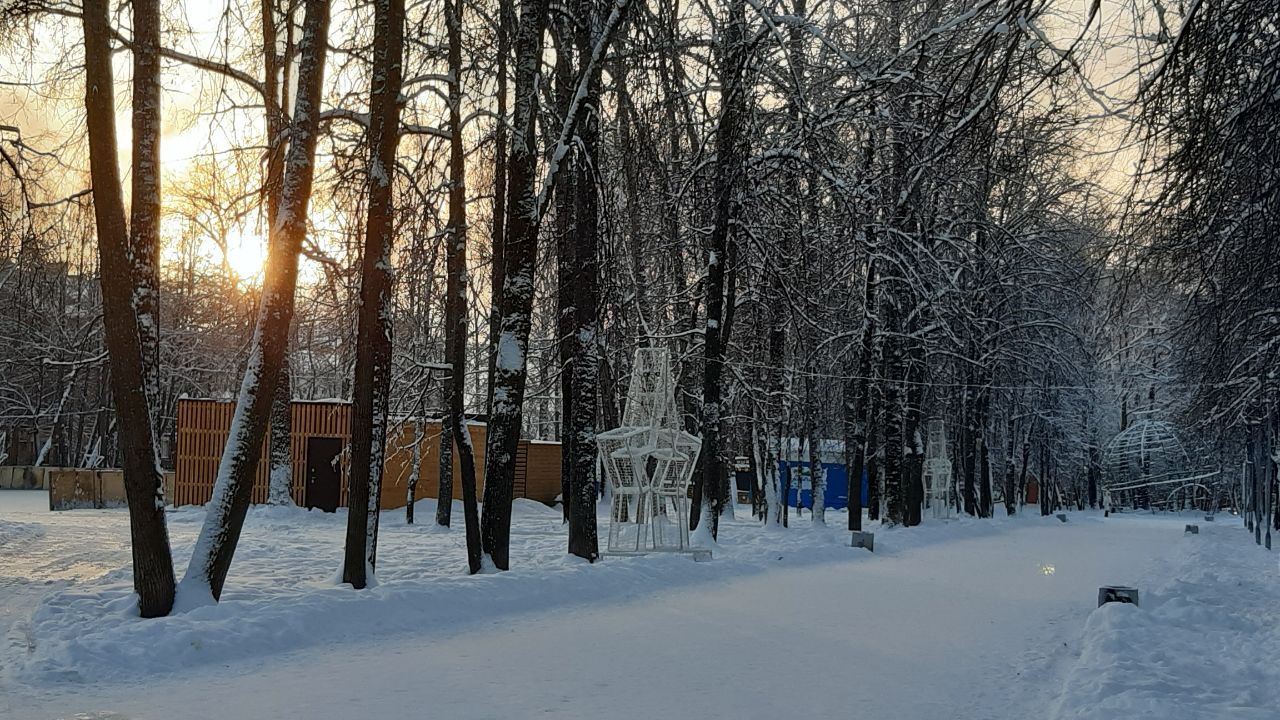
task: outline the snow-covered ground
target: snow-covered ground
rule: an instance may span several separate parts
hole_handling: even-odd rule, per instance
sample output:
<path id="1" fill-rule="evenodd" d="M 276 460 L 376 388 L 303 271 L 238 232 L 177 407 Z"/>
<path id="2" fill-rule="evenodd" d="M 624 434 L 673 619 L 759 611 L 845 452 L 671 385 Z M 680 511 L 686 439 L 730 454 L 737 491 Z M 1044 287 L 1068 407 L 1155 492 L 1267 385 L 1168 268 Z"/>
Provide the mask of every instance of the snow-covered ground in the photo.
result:
<path id="1" fill-rule="evenodd" d="M 558 513 L 530 502 L 516 507 L 511 572 L 467 577 L 461 532 L 405 525 L 400 511 L 383 516 L 377 587 L 358 593 L 334 584 L 346 516 L 262 508 L 252 510 L 220 605 L 148 622 L 131 616 L 127 515 L 122 511 L 48 512 L 41 493 L 0 490 L 0 718 L 122 717 L 149 720 L 197 718 L 597 718 L 658 715 L 706 718 L 1280 718 L 1280 585 L 1274 556 L 1253 546 L 1235 518 L 1200 524 L 1201 535 L 1184 537 L 1182 516 L 1072 514 L 1068 523 L 1028 515 L 1010 520 L 933 522 L 910 530 L 877 530 L 875 555 L 849 548 L 843 513 L 830 512 L 828 529 L 812 529 L 806 517 L 788 531 L 768 531 L 747 520 L 727 521 L 713 561 L 697 564 L 684 557 L 610 558 L 595 566 L 565 557 Z M 181 570 L 203 517 L 199 509 L 171 513 L 170 531 Z M 1093 607 L 1101 584 L 1132 584 L 1142 588 L 1142 607 Z M 430 502 L 419 504 L 418 518 L 432 518 Z"/>

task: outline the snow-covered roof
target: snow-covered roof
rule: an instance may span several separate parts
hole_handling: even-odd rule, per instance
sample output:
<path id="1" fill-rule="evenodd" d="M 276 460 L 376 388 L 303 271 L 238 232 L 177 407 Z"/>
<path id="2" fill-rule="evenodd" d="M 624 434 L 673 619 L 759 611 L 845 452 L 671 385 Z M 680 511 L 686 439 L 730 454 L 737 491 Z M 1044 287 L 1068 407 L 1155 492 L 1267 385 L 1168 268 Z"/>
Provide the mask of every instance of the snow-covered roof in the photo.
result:
<path id="1" fill-rule="evenodd" d="M 814 441 L 820 462 L 827 463 L 843 462 L 845 446 L 844 441 L 827 439 L 818 439 Z M 780 454 L 782 460 L 790 462 L 808 461 L 808 445 L 806 439 L 794 437 L 782 439 L 783 445 Z"/>

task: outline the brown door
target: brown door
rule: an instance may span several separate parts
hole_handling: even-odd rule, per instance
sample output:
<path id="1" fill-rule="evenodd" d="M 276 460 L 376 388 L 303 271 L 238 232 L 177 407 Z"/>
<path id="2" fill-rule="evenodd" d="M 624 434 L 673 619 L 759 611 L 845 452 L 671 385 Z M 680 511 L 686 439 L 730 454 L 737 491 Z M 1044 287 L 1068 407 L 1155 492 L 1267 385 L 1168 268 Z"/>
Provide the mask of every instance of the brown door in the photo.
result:
<path id="1" fill-rule="evenodd" d="M 326 512 L 335 512 L 340 503 L 340 473 L 339 457 L 343 448 L 342 438 L 328 437 L 312 437 L 307 439 L 306 461 L 307 465 L 305 502 L 308 508 L 318 508 Z"/>

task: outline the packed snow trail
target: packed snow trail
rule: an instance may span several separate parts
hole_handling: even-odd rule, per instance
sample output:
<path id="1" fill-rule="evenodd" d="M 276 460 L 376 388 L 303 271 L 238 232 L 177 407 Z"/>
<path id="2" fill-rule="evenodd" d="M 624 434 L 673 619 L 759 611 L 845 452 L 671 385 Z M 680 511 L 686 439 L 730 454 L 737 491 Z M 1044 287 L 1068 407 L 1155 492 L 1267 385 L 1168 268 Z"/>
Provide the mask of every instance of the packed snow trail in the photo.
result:
<path id="1" fill-rule="evenodd" d="M 47 597 L 32 642 L 52 642 L 10 662 L 14 671 L 0 678 L 0 718 L 50 718 L 108 711 L 143 720 L 240 717 L 389 718 L 429 716 L 446 718 L 615 717 L 661 707 L 678 717 L 719 718 L 849 717 L 1016 719 L 1052 717 L 1068 677 L 1086 678 L 1096 653 L 1082 655 L 1099 584 L 1134 584 L 1145 589 L 1164 584 L 1196 542 L 1252 555 L 1242 531 L 1226 522 L 1197 538 L 1182 537 L 1182 517 L 1072 515 L 1066 523 L 1035 517 L 930 524 L 910 530 L 879 531 L 876 554 L 844 547 L 848 536 L 834 527 L 768 532 L 745 520 L 726 521 L 715 561 L 698 564 L 682 558 L 607 559 L 597 567 L 565 559 L 558 512 L 519 508 L 513 528 L 513 572 L 466 579 L 459 535 L 387 522 L 378 587 L 363 596 L 305 579 L 338 567 L 342 517 L 300 511 L 254 510 L 246 527 L 245 564 L 230 577 L 226 622 L 192 617 L 170 618 L 167 635 L 152 637 L 117 611 L 121 600 L 95 585 Z M 106 604 L 104 648 L 142 636 L 147 646 L 108 657 L 88 641 L 58 645 L 60 622 L 72 623 L 90 599 Z M 62 542 L 97 516 L 66 512 L 35 541 L 45 555 L 73 550 Z M 178 513 L 173 524 L 177 547 L 191 542 L 197 519 Z M 103 538 L 119 538 L 121 513 L 100 518 Z M 157 673 L 141 688 L 128 674 L 132 668 Z M 38 518 L 7 514 L 0 494 L 0 522 Z M 0 560 L 14 557 L 14 547 L 0 545 Z"/>

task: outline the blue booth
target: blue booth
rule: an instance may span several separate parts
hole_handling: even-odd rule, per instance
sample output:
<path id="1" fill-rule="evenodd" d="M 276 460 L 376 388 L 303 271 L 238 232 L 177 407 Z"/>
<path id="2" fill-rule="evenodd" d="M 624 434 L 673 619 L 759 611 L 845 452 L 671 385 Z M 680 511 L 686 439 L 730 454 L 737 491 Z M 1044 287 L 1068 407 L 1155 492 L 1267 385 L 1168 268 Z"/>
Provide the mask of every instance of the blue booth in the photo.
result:
<path id="1" fill-rule="evenodd" d="M 789 487 L 786 503 L 792 507 L 797 507 L 797 492 L 801 508 L 812 508 L 812 493 L 807 463 L 792 461 L 779 461 L 779 480 L 782 487 Z M 848 481 L 846 467 L 841 463 L 824 463 L 820 464 L 824 471 L 825 481 L 824 504 L 826 508 L 842 509 L 848 506 Z M 861 506 L 867 507 L 867 481 L 864 469 L 861 485 Z"/>

